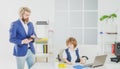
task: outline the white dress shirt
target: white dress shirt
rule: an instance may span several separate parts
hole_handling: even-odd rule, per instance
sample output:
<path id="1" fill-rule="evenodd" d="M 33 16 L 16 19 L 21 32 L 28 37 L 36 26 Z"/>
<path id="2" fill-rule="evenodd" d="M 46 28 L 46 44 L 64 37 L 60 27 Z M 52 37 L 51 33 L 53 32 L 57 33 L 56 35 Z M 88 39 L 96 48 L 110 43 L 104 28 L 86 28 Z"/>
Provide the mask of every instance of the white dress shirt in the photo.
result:
<path id="1" fill-rule="evenodd" d="M 20 19 L 21 22 L 23 27 L 24 27 L 25 32 L 26 32 L 27 35 L 28 33 L 28 28 L 27 23 L 25 23 Z M 29 47 L 30 47 L 29 43 L 28 46 Z"/>
<path id="2" fill-rule="evenodd" d="M 26 33 L 27 35 L 28 33 L 28 27 L 26 22 L 26 24 L 21 20 L 20 20 L 23 26 Z"/>

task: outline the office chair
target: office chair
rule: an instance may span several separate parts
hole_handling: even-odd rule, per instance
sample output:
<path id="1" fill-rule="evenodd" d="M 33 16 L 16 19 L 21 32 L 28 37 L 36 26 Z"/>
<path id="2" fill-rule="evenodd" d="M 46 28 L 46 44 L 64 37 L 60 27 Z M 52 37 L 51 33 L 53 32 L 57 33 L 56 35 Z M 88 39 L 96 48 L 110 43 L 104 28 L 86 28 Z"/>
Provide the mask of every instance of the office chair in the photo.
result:
<path id="1" fill-rule="evenodd" d="M 115 56 L 117 57 L 111 58 L 110 58 L 112 62 L 116 62 L 116 63 L 120 62 L 120 42 L 115 42 Z"/>

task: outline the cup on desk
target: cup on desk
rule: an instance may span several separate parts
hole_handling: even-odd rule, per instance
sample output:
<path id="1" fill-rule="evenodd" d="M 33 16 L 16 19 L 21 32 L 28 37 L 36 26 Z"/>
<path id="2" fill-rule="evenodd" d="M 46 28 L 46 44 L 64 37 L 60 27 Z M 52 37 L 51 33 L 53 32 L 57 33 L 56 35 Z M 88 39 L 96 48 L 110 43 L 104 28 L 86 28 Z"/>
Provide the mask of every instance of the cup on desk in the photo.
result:
<path id="1" fill-rule="evenodd" d="M 66 68 L 68 66 L 64 63 L 59 63 L 58 66 L 60 68 Z"/>

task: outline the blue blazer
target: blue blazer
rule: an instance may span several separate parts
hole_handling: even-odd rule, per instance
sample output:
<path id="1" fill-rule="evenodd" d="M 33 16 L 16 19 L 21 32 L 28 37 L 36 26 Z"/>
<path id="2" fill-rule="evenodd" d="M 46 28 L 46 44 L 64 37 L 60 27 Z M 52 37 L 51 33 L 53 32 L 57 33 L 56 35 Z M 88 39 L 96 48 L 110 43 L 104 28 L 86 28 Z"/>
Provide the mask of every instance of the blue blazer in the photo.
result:
<path id="1" fill-rule="evenodd" d="M 32 35 L 34 35 L 32 34 L 36 35 L 34 29 L 33 25 L 30 21 L 27 25 L 28 25 L 28 33 L 27 35 L 22 24 L 20 20 L 19 19 L 13 22 L 9 31 L 10 33 L 10 37 L 9 41 L 13 43 L 14 43 L 14 48 L 13 55 L 18 56 L 25 56 L 27 52 L 28 48 L 28 44 L 21 44 L 22 40 L 26 38 L 28 38 Z M 29 44 L 31 48 L 29 49 L 31 50 L 33 54 L 35 54 L 35 50 L 33 44 L 34 41 L 30 42 Z"/>

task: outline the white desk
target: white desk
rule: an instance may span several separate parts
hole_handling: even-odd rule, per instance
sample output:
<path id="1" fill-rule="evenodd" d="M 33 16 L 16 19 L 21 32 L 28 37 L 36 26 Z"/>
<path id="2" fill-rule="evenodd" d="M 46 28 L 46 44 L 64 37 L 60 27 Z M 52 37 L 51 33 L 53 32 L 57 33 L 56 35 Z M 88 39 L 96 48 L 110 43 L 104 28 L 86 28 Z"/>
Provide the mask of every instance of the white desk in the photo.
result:
<path id="1" fill-rule="evenodd" d="M 54 63 L 35 63 L 31 69 L 58 69 L 60 68 L 56 68 Z M 120 63 L 108 63 L 110 64 L 105 64 L 104 66 L 93 68 L 83 68 L 86 69 L 120 69 Z M 67 68 L 61 68 L 64 69 L 76 69 L 72 67 L 74 66 L 72 65 L 67 65 Z"/>
<path id="2" fill-rule="evenodd" d="M 67 68 L 57 68 L 55 63 L 36 63 L 36 65 L 35 63 L 31 69 L 74 69 L 72 65 L 67 65 Z"/>
<path id="3" fill-rule="evenodd" d="M 93 68 L 83 68 L 86 69 L 120 69 L 120 61 L 119 63 L 111 62 L 110 60 L 110 56 L 108 56 L 104 65 L 104 66 Z M 47 62 L 49 63 L 35 63 L 32 67 L 31 69 L 58 69 L 60 68 L 56 68 L 56 64 L 54 62 L 52 63 Z M 74 66 L 72 65 L 67 65 L 67 68 L 61 68 L 64 69 L 76 69 L 72 67 Z"/>
<path id="4" fill-rule="evenodd" d="M 110 58 L 113 57 L 115 57 L 115 55 L 113 55 L 109 54 L 107 57 L 104 67 L 104 69 L 120 69 L 120 62 L 116 63 L 117 62 L 111 62 Z"/>

